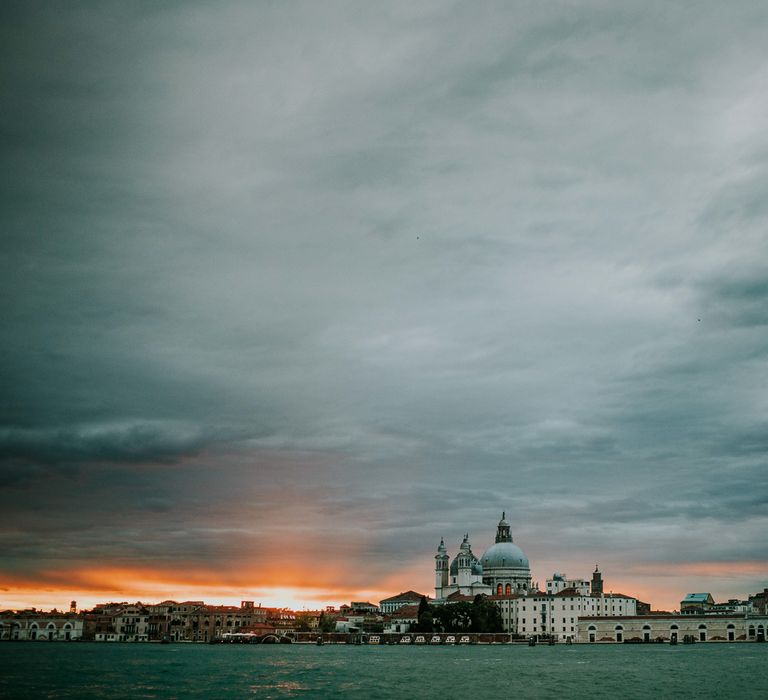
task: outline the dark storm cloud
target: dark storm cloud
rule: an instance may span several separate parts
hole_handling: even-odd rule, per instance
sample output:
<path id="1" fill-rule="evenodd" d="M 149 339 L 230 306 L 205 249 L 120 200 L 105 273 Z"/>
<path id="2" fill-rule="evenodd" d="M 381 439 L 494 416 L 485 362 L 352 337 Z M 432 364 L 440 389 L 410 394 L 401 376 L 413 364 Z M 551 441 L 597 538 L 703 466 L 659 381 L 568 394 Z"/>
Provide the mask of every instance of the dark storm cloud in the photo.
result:
<path id="1" fill-rule="evenodd" d="M 506 509 L 533 562 L 606 552 L 620 568 L 623 554 L 650 565 L 685 557 L 679 548 L 714 561 L 761 556 L 765 495 L 756 484 L 765 465 L 766 267 L 766 135 L 765 9 L 761 3 L 629 4 L 622 3 L 372 4 L 305 3 L 3 5 L 0 71 L 5 106 L 0 116 L 4 165 L 1 180 L 0 477 L 7 492 L 25 495 L 3 513 L 12 567 L 32 571 L 63 552 L 85 557 L 209 559 L 223 570 L 257 542 L 279 559 L 302 545 L 306 529 L 288 516 L 280 494 L 293 494 L 315 533 L 310 544 L 337 559 L 342 578 L 353 556 L 384 576 L 394 560 L 420 561 L 440 541 L 471 532 L 479 548 L 492 537 L 497 512 Z"/>
<path id="2" fill-rule="evenodd" d="M 205 436 L 187 433 L 182 429 L 174 430 L 172 426 L 164 428 L 151 425 L 135 425 L 124 427 L 107 427 L 82 431 L 66 429 L 48 433 L 34 430 L 8 430 L 0 434 L 0 452 L 5 459 L 47 464 L 62 462 L 162 461 L 182 455 L 195 453 L 206 443 Z"/>

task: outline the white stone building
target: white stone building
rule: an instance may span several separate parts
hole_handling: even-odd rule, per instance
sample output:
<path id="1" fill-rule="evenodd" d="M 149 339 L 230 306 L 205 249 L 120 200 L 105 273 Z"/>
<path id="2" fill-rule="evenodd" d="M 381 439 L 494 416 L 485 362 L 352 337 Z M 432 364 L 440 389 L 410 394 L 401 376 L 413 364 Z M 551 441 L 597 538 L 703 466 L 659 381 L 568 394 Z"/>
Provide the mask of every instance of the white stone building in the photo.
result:
<path id="1" fill-rule="evenodd" d="M 583 617 L 578 622 L 577 642 L 592 643 L 653 642 L 659 640 L 666 642 L 674 640 L 681 643 L 687 635 L 697 642 L 736 642 L 765 641 L 768 634 L 768 616 L 728 614 L 720 615 L 692 614 L 653 614 L 640 616 Z"/>
<path id="2" fill-rule="evenodd" d="M 132 604 L 120 608 L 113 616 L 112 630 L 95 633 L 95 641 L 144 642 L 149 641 L 149 622 L 150 612 L 146 607 L 140 604 Z"/>
<path id="3" fill-rule="evenodd" d="M 587 579 L 570 579 L 563 573 L 554 573 L 551 579 L 548 579 L 546 583 L 547 593 L 551 595 L 558 593 L 566 589 L 576 589 L 581 595 L 587 595 L 591 592 L 590 583 Z"/>
<path id="4" fill-rule="evenodd" d="M 424 596 L 416 591 L 410 590 L 388 598 L 384 599 L 380 601 L 380 612 L 385 615 L 390 614 L 405 606 L 418 605 Z"/>
<path id="5" fill-rule="evenodd" d="M 5 613 L 0 620 L 0 639 L 7 640 L 72 641 L 80 639 L 83 635 L 84 622 L 82 617 L 70 614 L 40 613 L 29 611 L 24 611 L 17 613 Z"/>

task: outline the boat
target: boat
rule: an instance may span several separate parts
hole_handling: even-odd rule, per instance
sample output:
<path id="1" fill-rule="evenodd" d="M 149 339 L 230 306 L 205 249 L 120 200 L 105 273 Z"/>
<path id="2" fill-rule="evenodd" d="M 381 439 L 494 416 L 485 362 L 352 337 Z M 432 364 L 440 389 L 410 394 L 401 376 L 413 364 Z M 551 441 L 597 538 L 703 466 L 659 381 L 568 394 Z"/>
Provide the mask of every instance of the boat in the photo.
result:
<path id="1" fill-rule="evenodd" d="M 450 635 L 445 638 L 445 644 L 454 644 L 456 643 L 456 639 L 454 635 Z"/>
<path id="2" fill-rule="evenodd" d="M 438 635 L 434 635 L 430 640 L 429 644 L 441 644 L 441 637 Z"/>
<path id="3" fill-rule="evenodd" d="M 414 641 L 414 644 L 426 644 L 426 638 L 422 635 L 417 635 Z"/>
<path id="4" fill-rule="evenodd" d="M 461 644 L 469 644 L 471 643 L 470 638 L 468 635 L 465 635 L 461 636 L 458 643 Z"/>
<path id="5" fill-rule="evenodd" d="M 380 636 L 376 635 L 371 635 L 368 639 L 368 644 L 380 644 Z"/>
<path id="6" fill-rule="evenodd" d="M 411 644 L 412 640 L 410 635 L 404 635 L 404 636 L 400 638 L 399 643 L 400 644 Z"/>

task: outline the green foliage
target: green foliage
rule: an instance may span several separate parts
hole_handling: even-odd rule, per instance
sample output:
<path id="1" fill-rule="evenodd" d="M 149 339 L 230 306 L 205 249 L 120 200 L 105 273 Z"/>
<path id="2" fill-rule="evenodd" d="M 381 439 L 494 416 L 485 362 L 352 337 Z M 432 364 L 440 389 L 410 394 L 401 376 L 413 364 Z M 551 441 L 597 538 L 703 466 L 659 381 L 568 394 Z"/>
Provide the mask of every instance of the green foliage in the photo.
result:
<path id="1" fill-rule="evenodd" d="M 475 632 L 482 632 L 493 633 L 503 631 L 503 624 L 500 610 L 495 604 L 484 596 L 478 595 L 471 604 L 464 601 L 435 607 L 433 611 L 433 627 L 435 631 L 456 633 Z"/>
<path id="2" fill-rule="evenodd" d="M 313 621 L 312 619 L 312 615 L 308 613 L 296 613 L 296 623 L 297 631 L 304 632 L 310 631 L 313 629 L 312 625 Z"/>
<path id="3" fill-rule="evenodd" d="M 413 632 L 430 633 L 434 630 L 433 614 L 427 601 L 426 597 L 422 596 L 419 605 L 417 616 L 417 622 L 413 628 Z"/>
<path id="4" fill-rule="evenodd" d="M 323 612 L 320 617 L 319 624 L 320 630 L 324 633 L 329 633 L 335 631 L 335 624 L 336 622 L 334 617 L 327 615 Z"/>

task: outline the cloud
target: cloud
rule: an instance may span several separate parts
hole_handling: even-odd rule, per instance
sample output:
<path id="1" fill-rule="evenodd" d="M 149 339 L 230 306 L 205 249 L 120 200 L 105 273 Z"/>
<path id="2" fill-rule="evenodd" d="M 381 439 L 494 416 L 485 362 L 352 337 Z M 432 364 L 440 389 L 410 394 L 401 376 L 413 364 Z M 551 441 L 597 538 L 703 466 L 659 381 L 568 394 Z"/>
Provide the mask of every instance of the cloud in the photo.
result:
<path id="1" fill-rule="evenodd" d="M 497 513 L 506 508 L 535 569 L 599 558 L 616 569 L 682 561 L 751 561 L 762 552 L 759 477 L 765 466 L 765 256 L 764 211 L 759 198 L 766 178 L 764 5 L 744 1 L 724 15 L 717 3 L 698 3 L 696 11 L 659 2 L 634 8 L 595 2 L 521 6 L 405 3 L 376 8 L 337 4 L 123 7 L 3 7 L 0 76 L 11 107 L 0 116 L 3 155 L 0 276 L 0 478 L 11 499 L 1 515 L 10 568 L 42 576 L 62 556 L 79 563 L 171 561 L 233 573 L 256 549 L 270 556 L 270 571 L 322 556 L 329 587 L 359 571 L 403 590 L 421 566 L 427 588 L 435 542 L 471 531 L 479 549 L 492 538 Z"/>

